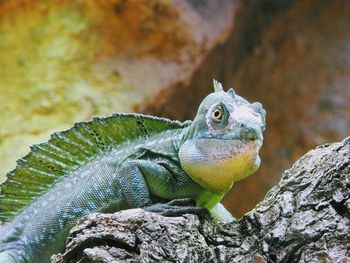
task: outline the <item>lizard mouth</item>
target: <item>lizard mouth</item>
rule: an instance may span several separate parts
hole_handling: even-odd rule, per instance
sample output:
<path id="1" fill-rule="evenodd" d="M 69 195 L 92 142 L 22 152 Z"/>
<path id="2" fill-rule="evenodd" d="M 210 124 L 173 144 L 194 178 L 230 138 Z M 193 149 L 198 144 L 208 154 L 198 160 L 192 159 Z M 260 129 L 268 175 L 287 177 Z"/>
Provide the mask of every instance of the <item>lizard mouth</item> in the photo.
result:
<path id="1" fill-rule="evenodd" d="M 256 128 L 252 128 L 252 129 L 243 130 L 239 130 L 228 132 L 212 134 L 205 134 L 205 135 L 198 138 L 196 139 L 203 140 L 211 140 L 215 141 L 215 140 L 236 141 L 240 141 L 244 143 L 251 141 L 263 141 L 263 134 L 261 129 Z"/>
<path id="2" fill-rule="evenodd" d="M 262 138 L 242 137 L 238 138 L 224 139 L 219 138 L 211 139 L 207 138 L 199 139 L 195 140 L 195 144 L 197 149 L 205 156 L 210 159 L 215 159 L 217 160 L 229 158 L 228 157 L 242 154 L 249 153 L 249 155 L 257 155 L 261 146 L 263 142 Z"/>
<path id="3" fill-rule="evenodd" d="M 249 134 L 245 134 L 239 138 L 236 139 L 238 139 L 250 141 L 250 140 L 252 141 L 257 140 L 261 140 L 262 142 L 263 138 L 261 133 L 247 133 Z"/>
<path id="4" fill-rule="evenodd" d="M 232 138 L 232 140 L 252 141 L 258 140 L 262 141 L 263 140 L 263 136 L 261 131 L 254 130 L 254 131 L 247 132 L 243 132 L 237 135 L 233 135 Z"/>
<path id="5" fill-rule="evenodd" d="M 249 143 L 255 142 L 260 144 L 261 142 L 261 145 L 263 141 L 263 137 L 261 133 L 259 134 L 256 133 L 252 134 L 246 134 L 239 136 L 230 136 L 226 134 L 222 136 L 217 136 L 216 138 L 208 137 L 203 137 L 198 140 L 209 141 L 224 141 L 228 142 L 231 141 L 237 143 L 241 142 L 242 144 L 251 142 Z"/>

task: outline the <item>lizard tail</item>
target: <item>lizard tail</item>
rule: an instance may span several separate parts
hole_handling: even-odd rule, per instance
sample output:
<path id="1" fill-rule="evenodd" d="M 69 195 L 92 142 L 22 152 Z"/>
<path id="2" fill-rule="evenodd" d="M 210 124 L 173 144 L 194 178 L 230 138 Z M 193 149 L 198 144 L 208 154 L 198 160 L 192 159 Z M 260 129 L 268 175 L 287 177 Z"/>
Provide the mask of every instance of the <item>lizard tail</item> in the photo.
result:
<path id="1" fill-rule="evenodd" d="M 15 251 L 9 250 L 7 251 L 0 252 L 0 263 L 11 263 L 22 262 L 16 255 Z"/>

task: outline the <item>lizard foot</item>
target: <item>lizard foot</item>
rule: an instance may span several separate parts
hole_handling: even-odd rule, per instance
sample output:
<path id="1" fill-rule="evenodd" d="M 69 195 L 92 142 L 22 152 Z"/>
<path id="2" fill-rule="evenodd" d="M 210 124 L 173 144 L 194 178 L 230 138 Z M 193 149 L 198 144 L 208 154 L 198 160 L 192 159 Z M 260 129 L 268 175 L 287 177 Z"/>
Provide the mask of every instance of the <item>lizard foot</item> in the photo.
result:
<path id="1" fill-rule="evenodd" d="M 195 202 L 193 199 L 189 198 L 185 198 L 181 199 L 175 199 L 166 203 L 159 203 L 148 206 L 143 209 L 150 212 L 154 212 L 160 214 L 164 216 L 178 216 L 189 213 L 194 214 L 202 218 L 210 218 L 210 213 L 208 209 L 201 207 L 197 207 L 195 206 Z"/>

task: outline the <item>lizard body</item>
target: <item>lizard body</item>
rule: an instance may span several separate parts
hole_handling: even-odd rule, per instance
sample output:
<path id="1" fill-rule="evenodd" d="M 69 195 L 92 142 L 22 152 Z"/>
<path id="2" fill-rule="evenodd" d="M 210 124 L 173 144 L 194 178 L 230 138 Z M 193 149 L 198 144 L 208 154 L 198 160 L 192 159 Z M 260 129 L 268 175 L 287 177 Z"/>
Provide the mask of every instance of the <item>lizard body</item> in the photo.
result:
<path id="1" fill-rule="evenodd" d="M 174 215 L 186 212 L 198 212 L 203 207 L 210 210 L 214 218 L 221 220 L 232 220 L 231 216 L 219 203 L 226 192 L 232 187 L 233 183 L 255 172 L 260 163 L 258 152 L 262 144 L 262 132 L 265 126 L 265 112 L 259 103 L 251 104 L 231 91 L 223 92 L 221 84 L 213 82 L 217 91 L 207 96 L 201 104 L 195 119 L 183 123 L 135 114 L 127 114 L 115 115 L 114 118 L 135 122 L 135 127 L 128 123 L 121 128 L 120 124 L 114 125 L 110 132 L 114 134 L 125 134 L 123 139 L 113 147 L 108 146 L 117 138 L 109 134 L 102 137 L 103 129 L 103 119 L 94 119 L 91 125 L 95 125 L 93 129 L 85 125 L 72 128 L 75 140 L 69 140 L 72 133 L 58 133 L 51 143 L 39 145 L 32 149 L 32 154 L 19 163 L 15 171 L 9 174 L 9 179 L 1 187 L 0 208 L 4 209 L 3 217 L 7 222 L 0 226 L 0 262 L 48 262 L 52 254 L 62 250 L 69 231 L 81 217 L 93 212 L 113 212 L 135 207 L 140 207 L 167 215 Z M 47 169 L 59 175 L 57 179 L 52 179 L 47 189 L 25 179 L 32 173 L 44 180 L 50 175 Z M 176 205 L 174 201 L 180 199 L 190 198 L 196 201 L 196 207 Z M 7 205 L 11 198 L 17 198 L 19 209 L 12 211 Z M 90 155 L 74 160 L 74 151 L 79 156 Z M 27 197 L 31 189 L 36 197 Z M 87 143 L 89 136 L 95 137 L 92 142 Z M 54 169 L 50 166 L 59 165 Z M 23 190 L 22 185 L 28 186 Z M 34 163 L 31 158 L 36 158 Z"/>

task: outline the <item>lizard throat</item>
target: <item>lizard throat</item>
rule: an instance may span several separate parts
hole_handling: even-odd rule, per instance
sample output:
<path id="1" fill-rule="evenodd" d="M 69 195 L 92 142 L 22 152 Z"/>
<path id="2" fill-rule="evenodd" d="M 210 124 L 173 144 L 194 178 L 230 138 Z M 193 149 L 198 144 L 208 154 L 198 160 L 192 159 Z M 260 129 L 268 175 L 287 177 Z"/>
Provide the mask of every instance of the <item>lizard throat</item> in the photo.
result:
<path id="1" fill-rule="evenodd" d="M 215 193 L 223 193 L 232 187 L 233 183 L 242 179 L 250 175 L 256 171 L 260 164 L 260 159 L 258 153 L 262 143 L 260 140 L 231 140 L 209 139 L 193 139 L 183 144 L 179 152 L 179 157 L 182 169 L 196 182 L 205 188 Z"/>

